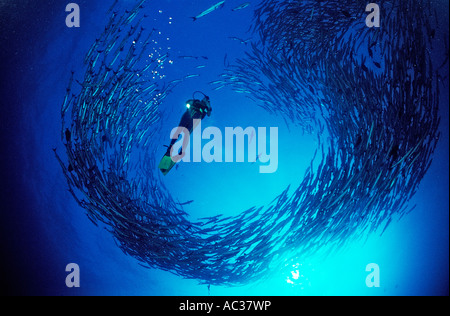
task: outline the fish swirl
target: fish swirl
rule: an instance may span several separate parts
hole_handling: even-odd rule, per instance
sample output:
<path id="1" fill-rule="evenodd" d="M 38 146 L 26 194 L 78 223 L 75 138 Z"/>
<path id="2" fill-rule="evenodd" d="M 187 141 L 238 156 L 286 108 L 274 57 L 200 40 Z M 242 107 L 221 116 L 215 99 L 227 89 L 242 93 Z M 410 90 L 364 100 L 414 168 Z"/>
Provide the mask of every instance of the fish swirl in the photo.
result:
<path id="1" fill-rule="evenodd" d="M 108 229 L 123 252 L 134 257 L 145 267 L 163 269 L 205 284 L 238 285 L 261 279 L 289 258 L 319 253 L 325 247 L 337 250 L 356 238 L 363 238 L 376 231 L 383 232 L 389 224 L 411 210 L 409 202 L 430 166 L 439 137 L 438 95 L 439 89 L 430 53 L 432 45 L 428 15 L 431 9 L 428 1 L 384 1 L 383 26 L 378 29 L 366 27 L 364 5 L 354 1 L 305 1 L 263 0 L 254 12 L 253 31 L 256 38 L 246 56 L 227 68 L 221 76 L 220 83 L 238 91 L 246 91 L 255 103 L 271 113 L 282 116 L 298 129 L 317 137 L 319 146 L 309 168 L 299 177 L 300 185 L 292 190 L 289 186 L 268 205 L 255 206 L 232 217 L 215 216 L 192 222 L 161 181 L 156 166 L 156 144 L 151 141 L 161 124 L 161 105 L 176 83 L 161 84 L 150 80 L 149 74 L 164 65 L 167 55 L 148 58 L 144 55 L 153 33 L 140 27 L 144 17 L 143 0 L 122 16 L 113 13 L 104 33 L 94 42 L 85 59 L 86 68 L 83 81 L 76 84 L 72 75 L 62 107 L 62 134 L 66 158 L 56 154 L 73 196 L 95 225 L 101 224 Z"/>

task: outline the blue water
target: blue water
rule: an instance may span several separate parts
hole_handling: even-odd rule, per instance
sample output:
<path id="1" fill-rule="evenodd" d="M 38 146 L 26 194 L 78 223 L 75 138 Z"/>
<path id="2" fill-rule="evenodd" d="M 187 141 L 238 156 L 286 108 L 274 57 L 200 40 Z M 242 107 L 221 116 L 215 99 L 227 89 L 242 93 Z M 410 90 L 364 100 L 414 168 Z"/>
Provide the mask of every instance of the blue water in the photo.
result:
<path id="1" fill-rule="evenodd" d="M 108 19 L 106 11 L 114 1 L 95 2 L 78 1 L 81 11 L 81 27 L 68 29 L 65 24 L 65 4 L 52 0 L 40 5 L 30 1 L 17 1 L 13 4 L 0 4 L 2 114 L 0 123 L 1 157 L 1 185 L 2 289 L 5 293 L 51 295 L 208 295 L 207 286 L 158 270 L 148 270 L 138 265 L 135 259 L 126 255 L 116 246 L 110 233 L 92 224 L 67 190 L 67 183 L 51 149 L 62 148 L 60 108 L 71 70 L 82 72 L 82 61 L 91 44 L 102 31 Z M 182 83 L 166 98 L 164 105 L 171 117 L 163 126 L 167 134 L 177 124 L 184 110 L 184 103 L 197 90 L 205 91 L 212 99 L 213 115 L 202 123 L 203 127 L 279 126 L 279 167 L 275 174 L 259 174 L 257 164 L 183 164 L 163 180 L 173 195 L 181 201 L 194 200 L 186 209 L 193 219 L 220 214 L 235 215 L 255 205 L 266 205 L 290 184 L 298 186 L 315 150 L 316 140 L 288 128 L 282 118 L 273 116 L 256 106 L 248 99 L 227 89 L 213 91 L 208 83 L 215 80 L 224 69 L 224 54 L 230 63 L 245 52 L 246 46 L 227 38 L 233 36 L 246 39 L 254 5 L 235 13 L 229 10 L 245 1 L 229 0 L 225 8 L 194 22 L 188 17 L 194 16 L 216 2 L 205 0 L 152 1 L 150 26 L 158 29 L 157 51 L 170 51 L 174 62 L 163 69 L 169 79 L 197 73 L 201 76 Z M 449 203 L 448 192 L 449 168 L 448 93 L 442 88 L 440 112 L 442 136 L 435 153 L 433 163 L 410 204 L 418 204 L 414 211 L 390 226 L 382 236 L 373 234 L 366 243 L 356 242 L 325 259 L 310 257 L 292 261 L 292 269 L 270 274 L 266 280 L 238 287 L 211 286 L 210 295 L 448 295 L 449 272 Z M 68 263 L 78 263 L 81 273 L 81 287 L 67 289 L 65 268 Z M 368 273 L 364 270 L 370 262 L 380 266 L 381 287 L 368 289 L 365 280 Z M 444 29 L 438 30 L 438 35 L 448 34 L 448 1 L 436 2 Z M 181 60 L 178 55 L 207 56 L 208 60 Z M 133 1 L 118 1 L 125 6 Z M 199 65 L 207 66 L 196 70 Z"/>

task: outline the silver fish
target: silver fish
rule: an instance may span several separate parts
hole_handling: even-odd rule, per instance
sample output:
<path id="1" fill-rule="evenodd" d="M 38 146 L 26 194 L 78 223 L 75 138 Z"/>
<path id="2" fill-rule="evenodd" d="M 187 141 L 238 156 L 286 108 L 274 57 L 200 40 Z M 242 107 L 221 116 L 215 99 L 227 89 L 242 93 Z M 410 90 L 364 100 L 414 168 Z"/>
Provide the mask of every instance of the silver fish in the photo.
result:
<path id="1" fill-rule="evenodd" d="M 218 3 L 209 8 L 198 15 L 194 17 L 191 17 L 193 20 L 194 21 L 211 13 L 214 11 L 219 9 L 223 7 L 225 3 L 225 1 L 222 1 Z"/>
<path id="2" fill-rule="evenodd" d="M 251 3 L 249 2 L 245 2 L 247 3 L 244 3 L 232 9 L 232 11 L 237 11 L 247 8 L 249 6 L 250 6 Z"/>

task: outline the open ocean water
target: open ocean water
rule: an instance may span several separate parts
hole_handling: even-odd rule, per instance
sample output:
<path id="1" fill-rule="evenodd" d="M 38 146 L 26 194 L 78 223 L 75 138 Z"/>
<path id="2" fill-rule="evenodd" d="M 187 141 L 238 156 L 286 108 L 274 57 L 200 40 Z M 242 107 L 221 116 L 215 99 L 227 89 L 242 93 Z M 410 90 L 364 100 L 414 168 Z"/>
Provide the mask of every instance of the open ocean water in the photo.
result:
<path id="1" fill-rule="evenodd" d="M 292 244 L 286 253 L 269 260 L 274 252 L 282 248 L 287 239 L 263 239 L 257 249 L 265 256 L 251 255 L 252 248 L 238 250 L 240 258 L 222 265 L 220 257 L 238 237 L 221 233 L 213 258 L 195 260 L 201 251 L 185 253 L 182 240 L 170 245 L 171 249 L 189 257 L 178 266 L 175 255 L 169 254 L 171 261 L 155 260 L 168 269 L 142 267 L 134 255 L 126 255 L 114 240 L 123 228 L 119 225 L 113 235 L 109 223 L 93 224 L 69 191 L 68 181 L 55 155 L 54 148 L 67 167 L 67 136 L 61 133 L 70 126 L 74 138 L 77 127 L 89 130 L 92 126 L 73 127 L 69 110 L 62 128 L 61 109 L 72 70 L 75 78 L 69 96 L 80 92 L 86 71 L 83 61 L 92 44 L 103 34 L 112 14 L 108 10 L 114 1 L 77 1 L 80 11 L 80 28 L 66 26 L 66 3 L 59 1 L 0 0 L 1 113 L 0 118 L 1 276 L 3 293 L 25 295 L 195 295 L 284 295 L 291 296 L 324 295 L 449 295 L 449 131 L 448 60 L 440 70 L 439 106 L 438 110 L 440 138 L 432 154 L 432 164 L 418 184 L 417 191 L 407 201 L 408 209 L 415 208 L 399 219 L 393 214 L 393 219 L 383 233 L 383 226 L 359 239 L 350 239 L 345 244 L 319 243 L 312 246 L 307 255 L 291 255 L 310 239 L 290 236 Z M 144 17 L 135 31 L 152 32 L 142 63 L 164 58 L 164 65 L 151 73 L 147 72 L 144 80 L 168 88 L 157 108 L 158 122 L 148 144 L 153 150 L 132 159 L 154 159 L 156 163 L 150 171 L 156 182 L 150 190 L 160 187 L 179 203 L 194 201 L 182 206 L 187 219 L 194 223 L 203 218 L 222 214 L 233 219 L 254 206 L 267 206 L 290 185 L 289 196 L 299 187 L 319 145 L 314 133 L 305 132 L 296 121 L 299 117 L 289 117 L 289 102 L 280 98 L 285 91 L 278 85 L 262 81 L 274 90 L 271 104 L 283 104 L 283 109 L 269 111 L 253 93 L 258 90 L 251 80 L 244 81 L 240 87 L 247 85 L 249 93 L 242 93 L 227 83 L 220 89 L 210 82 L 225 80 L 222 74 L 248 56 L 259 34 L 252 31 L 255 10 L 276 1 L 249 1 L 249 5 L 234 11 L 246 0 L 227 0 L 224 6 L 196 20 L 190 19 L 217 3 L 211 0 L 148 0 L 133 23 Z M 179 122 L 194 91 L 202 91 L 211 98 L 212 115 L 202 120 L 202 129 L 216 127 L 225 134 L 225 127 L 268 127 L 278 127 L 276 173 L 260 173 L 262 162 L 256 159 L 243 163 L 180 163 L 164 178 L 156 167 L 170 142 L 169 133 Z M 438 68 L 448 56 L 448 1 L 431 1 L 433 26 L 434 42 L 431 53 L 434 67 Z M 80 270 L 80 287 L 66 287 L 66 265 L 76 263 Z M 379 287 L 369 287 L 365 281 L 370 272 L 365 269 L 372 262 L 379 267 Z M 115 8 L 119 17 L 133 9 L 137 1 L 119 0 Z M 166 253 L 153 243 L 138 238 L 140 252 Z M 362 235 L 354 221 L 347 223 L 340 221 L 335 228 Z M 248 233 L 245 217 L 235 231 L 255 236 L 249 243 L 257 243 L 258 231 Z M 131 170 L 127 176 L 129 181 L 143 175 L 140 170 Z M 336 10 L 341 19 L 354 19 L 349 12 Z M 325 131 L 321 140 L 327 144 L 333 141 Z M 316 174 L 320 160 L 315 160 L 310 174 Z M 216 224 L 223 229 L 232 224 L 230 220 Z M 248 261 L 245 269 L 233 269 L 242 261 Z M 408 170 L 398 176 L 405 178 L 415 172 Z M 402 188 L 396 188 L 391 194 L 402 196 Z M 157 213 L 158 221 L 167 222 L 165 215 Z M 97 184 L 91 179 L 86 179 L 85 187 Z M 316 54 L 297 50 L 294 55 Z M 349 184 L 349 191 L 359 183 L 355 180 Z M 383 3 L 380 29 L 384 28 Z M 261 223 L 261 229 L 268 229 L 270 223 Z M 341 215 L 337 209 L 330 221 Z M 295 226 L 285 225 L 286 234 Z M 264 270 L 259 263 L 271 262 Z M 313 26 L 315 14 L 308 12 Z M 180 229 L 188 236 L 190 227 Z M 252 266 L 258 273 L 251 279 Z M 131 25 L 126 25 L 121 32 L 128 32 Z M 358 78 L 359 85 L 371 85 Z M 144 36 L 133 45 L 142 45 Z M 266 210 L 275 213 L 278 205 Z M 124 37 L 132 41 L 136 33 Z M 321 198 L 315 190 L 314 202 Z M 225 280 L 236 280 L 235 284 L 226 284 Z M 83 195 L 74 188 L 78 197 L 83 200 Z M 214 225 L 208 235 L 216 233 Z M 384 216 L 389 209 L 377 213 Z M 268 251 L 260 245 L 268 243 Z M 368 14 L 362 11 L 359 20 Z M 256 215 L 252 223 L 259 223 Z M 365 169 L 366 174 L 376 171 Z M 98 49 L 99 56 L 106 53 Z M 112 51 L 119 47 L 119 40 Z"/>

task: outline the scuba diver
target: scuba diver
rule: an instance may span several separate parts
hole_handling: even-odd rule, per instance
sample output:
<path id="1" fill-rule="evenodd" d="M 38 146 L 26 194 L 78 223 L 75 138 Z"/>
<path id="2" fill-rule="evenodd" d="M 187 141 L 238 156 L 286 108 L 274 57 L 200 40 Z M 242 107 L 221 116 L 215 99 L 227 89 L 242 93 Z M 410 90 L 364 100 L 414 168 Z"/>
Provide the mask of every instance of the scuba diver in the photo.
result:
<path id="1" fill-rule="evenodd" d="M 187 101 L 186 104 L 187 110 L 183 115 L 176 131 L 174 135 L 180 135 L 183 131 L 187 130 L 190 135 L 197 126 L 199 122 L 207 116 L 209 117 L 211 115 L 212 109 L 210 102 L 210 98 L 206 95 L 199 91 L 193 93 L 193 98 Z M 165 176 L 166 176 L 176 163 L 173 161 L 171 153 L 173 145 L 179 140 L 173 138 L 168 148 L 159 165 L 159 168 Z M 203 95 L 203 99 L 201 100 L 195 98 L 195 94 L 200 93 Z M 184 156 L 182 150 L 185 146 L 184 145 L 180 151 L 180 155 Z M 189 139 L 185 139 L 186 143 Z"/>

